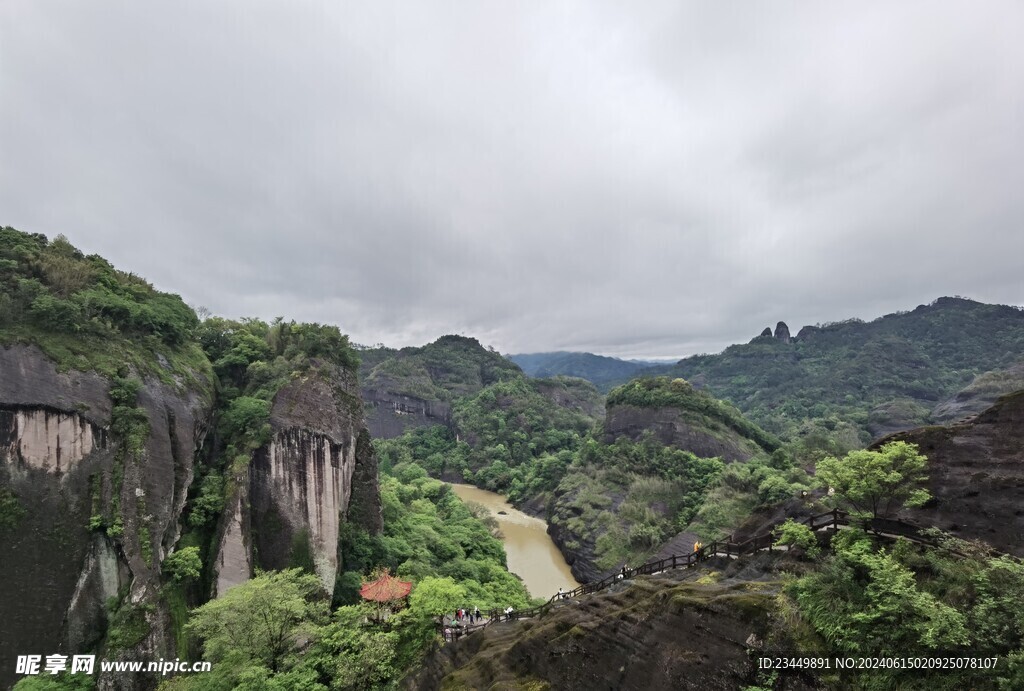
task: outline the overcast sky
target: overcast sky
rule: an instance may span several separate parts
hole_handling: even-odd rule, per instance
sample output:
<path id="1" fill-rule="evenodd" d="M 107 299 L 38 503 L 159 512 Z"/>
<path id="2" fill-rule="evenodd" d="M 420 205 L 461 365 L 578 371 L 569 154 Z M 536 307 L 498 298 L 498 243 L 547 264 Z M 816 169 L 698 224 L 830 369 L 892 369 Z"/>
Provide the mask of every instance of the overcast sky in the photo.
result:
<path id="1" fill-rule="evenodd" d="M 75 244 L 223 316 L 278 316 L 337 324 L 357 342 L 417 346 L 448 332 L 472 335 L 506 353 L 568 349 L 635 357 L 681 356 L 747 340 L 781 318 L 795 331 L 803 324 L 885 314 L 956 293 L 989 302 L 1024 304 L 1024 6 L 1019 2 L 478 2 L 138 2 L 3 0 L 0 9 L 0 224 L 68 238 Z"/>

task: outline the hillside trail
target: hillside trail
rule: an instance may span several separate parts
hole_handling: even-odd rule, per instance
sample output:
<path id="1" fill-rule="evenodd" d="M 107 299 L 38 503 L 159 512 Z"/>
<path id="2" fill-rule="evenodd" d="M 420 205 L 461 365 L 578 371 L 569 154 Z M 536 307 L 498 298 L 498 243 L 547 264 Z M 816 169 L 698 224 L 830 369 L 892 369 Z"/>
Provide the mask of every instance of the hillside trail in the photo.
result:
<path id="1" fill-rule="evenodd" d="M 789 546 L 776 544 L 775 530 L 780 524 L 776 524 L 764 532 L 739 543 L 732 541 L 732 535 L 710 543 L 693 552 L 674 555 L 633 568 L 626 568 L 595 583 L 582 585 L 570 591 L 554 595 L 544 604 L 534 608 L 506 613 L 499 610 L 489 610 L 481 623 L 469 625 L 453 622 L 443 627 L 444 640 L 453 642 L 495 624 L 542 616 L 558 604 L 604 590 L 619 582 L 641 575 L 651 576 L 678 569 L 692 568 L 714 557 L 724 557 L 732 559 L 765 551 L 789 551 Z M 959 553 L 942 545 L 938 539 L 926 533 L 927 528 L 900 520 L 877 517 L 866 519 L 853 517 L 846 511 L 836 510 L 811 516 L 799 522 L 815 532 L 823 532 L 853 529 L 860 529 L 882 538 L 891 539 L 901 538 L 917 544 Z M 992 549 L 992 556 L 1003 555 Z"/>

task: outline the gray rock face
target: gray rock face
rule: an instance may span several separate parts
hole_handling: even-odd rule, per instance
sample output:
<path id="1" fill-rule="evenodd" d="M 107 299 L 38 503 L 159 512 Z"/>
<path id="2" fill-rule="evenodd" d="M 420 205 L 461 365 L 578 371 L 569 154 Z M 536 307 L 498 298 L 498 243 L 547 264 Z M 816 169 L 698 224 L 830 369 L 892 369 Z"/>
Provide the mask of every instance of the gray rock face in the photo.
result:
<path id="1" fill-rule="evenodd" d="M 776 327 L 774 335 L 775 339 L 787 344 L 791 342 L 791 337 L 789 328 L 784 321 L 779 321 Z"/>
<path id="2" fill-rule="evenodd" d="M 451 421 L 451 407 L 448 402 L 436 400 L 429 401 L 376 388 L 364 388 L 361 394 L 366 405 L 365 419 L 368 430 L 373 438 L 388 439 L 399 437 L 407 430 L 438 425 L 449 425 Z"/>
<path id="3" fill-rule="evenodd" d="M 382 528 L 376 460 L 363 421 L 362 407 L 353 375 L 323 363 L 305 377 L 291 382 L 276 394 L 271 413 L 272 439 L 256 452 L 245 475 L 236 479 L 236 499 L 225 515 L 217 558 L 217 594 L 252 577 L 252 568 L 279 569 L 310 562 L 329 593 L 333 590 L 339 562 L 338 540 L 342 524 L 350 519 L 374 533 Z"/>
<path id="4" fill-rule="evenodd" d="M 0 488 L 12 493 L 21 507 L 14 529 L 0 531 L 0 578 L 5 591 L 19 596 L 0 598 L 0 687 L 10 684 L 15 662 L 7 657 L 26 652 L 80 651 L 97 644 L 106 622 L 106 599 L 125 587 L 130 603 L 153 605 L 151 632 L 138 647 L 161 655 L 173 652 L 173 643 L 159 622 L 163 617 L 157 596 L 160 563 L 180 536 L 178 522 L 192 478 L 194 453 L 205 433 L 211 402 L 211 391 L 183 390 L 155 379 L 144 380 L 137 403 L 144 410 L 151 429 L 141 454 L 124 457 L 119 499 L 124 530 L 116 540 L 89 529 L 90 516 L 100 513 L 114 501 L 112 479 L 119 443 L 110 433 L 112 407 L 107 379 L 93 372 L 58 372 L 54 363 L 33 346 L 0 347 Z M 143 534 L 148 535 L 150 548 L 143 550 Z"/>
<path id="5" fill-rule="evenodd" d="M 928 488 L 935 499 L 923 508 L 903 511 L 903 517 L 924 525 L 933 525 L 963 538 L 983 540 L 999 550 L 1024 557 L 1024 452 L 1024 390 L 1002 398 L 970 422 L 948 426 L 932 426 L 899 433 L 875 442 L 873 448 L 895 439 L 917 444 L 930 463 Z"/>
<path id="6" fill-rule="evenodd" d="M 770 327 L 767 327 L 761 332 L 760 337 L 767 337 L 769 338 L 773 336 L 772 331 Z"/>

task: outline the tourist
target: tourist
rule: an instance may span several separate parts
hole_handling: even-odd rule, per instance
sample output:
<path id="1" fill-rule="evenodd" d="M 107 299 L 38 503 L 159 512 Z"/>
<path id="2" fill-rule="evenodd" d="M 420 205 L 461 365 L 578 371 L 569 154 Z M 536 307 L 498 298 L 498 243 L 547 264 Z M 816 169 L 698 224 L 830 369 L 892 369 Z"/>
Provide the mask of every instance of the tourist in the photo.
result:
<path id="1" fill-rule="evenodd" d="M 477 621 L 478 622 L 482 621 L 481 620 L 481 614 L 479 609 L 477 605 L 474 608 L 474 614 Z"/>

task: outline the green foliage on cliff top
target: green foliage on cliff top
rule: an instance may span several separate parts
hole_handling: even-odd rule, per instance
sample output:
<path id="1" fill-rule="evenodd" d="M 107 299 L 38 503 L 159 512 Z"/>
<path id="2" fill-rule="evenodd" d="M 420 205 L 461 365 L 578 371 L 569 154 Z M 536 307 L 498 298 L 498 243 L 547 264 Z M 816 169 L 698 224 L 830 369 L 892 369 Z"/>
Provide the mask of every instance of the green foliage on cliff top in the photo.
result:
<path id="1" fill-rule="evenodd" d="M 665 377 L 651 377 L 637 379 L 614 389 L 608 394 L 606 406 L 627 405 L 649 408 L 675 408 L 692 418 L 694 422 L 711 431 L 724 427 L 750 439 L 769 452 L 779 448 L 780 441 L 745 418 L 741 412 L 729 404 L 715 398 L 705 391 L 698 390 L 684 380 Z"/>
<path id="2" fill-rule="evenodd" d="M 425 346 L 405 348 L 397 351 L 383 350 L 388 356 L 381 358 L 368 353 L 368 364 L 373 364 L 373 368 L 360 373 L 364 388 L 381 388 L 396 394 L 405 395 L 425 400 L 449 401 L 460 396 L 470 395 L 493 383 L 523 376 L 518 367 L 494 351 L 483 348 L 477 339 L 448 334 Z"/>
<path id="3" fill-rule="evenodd" d="M 110 376 L 130 364 L 141 374 L 151 374 L 170 382 L 175 375 L 209 386 L 209 366 L 193 338 L 199 321 L 194 312 L 176 295 L 161 292 L 136 275 L 119 271 L 98 255 L 85 256 L 60 235 L 51 241 L 42 235 L 23 233 L 9 227 L 0 228 L 0 344 L 28 343 L 37 345 L 63 369 L 95 370 Z"/>

